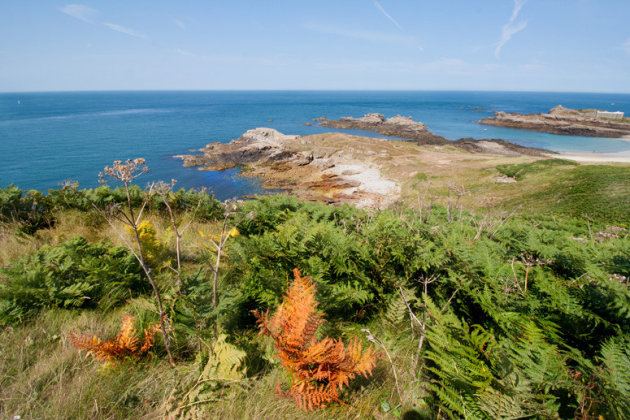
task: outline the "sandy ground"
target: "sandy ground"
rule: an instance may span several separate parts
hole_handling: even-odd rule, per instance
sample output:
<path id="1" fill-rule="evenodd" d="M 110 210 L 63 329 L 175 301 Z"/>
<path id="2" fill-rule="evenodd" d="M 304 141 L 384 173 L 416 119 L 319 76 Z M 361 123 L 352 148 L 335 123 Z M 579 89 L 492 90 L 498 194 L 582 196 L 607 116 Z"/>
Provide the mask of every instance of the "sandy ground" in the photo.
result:
<path id="1" fill-rule="evenodd" d="M 623 151 L 625 152 L 612 153 L 608 154 L 590 153 L 584 153 L 576 154 L 572 153 L 568 154 L 552 155 L 547 156 L 552 157 L 558 158 L 559 157 L 580 162 L 609 162 L 626 163 L 630 163 L 630 151 Z"/>
<path id="2" fill-rule="evenodd" d="M 385 179 L 381 176 L 381 172 L 379 168 L 366 166 L 368 165 L 354 164 L 356 165 L 338 165 L 333 169 L 336 174 L 352 180 L 358 181 L 362 184 L 357 187 L 350 189 L 349 193 L 359 190 L 385 195 L 392 194 L 398 194 L 400 189 L 396 182 Z"/>

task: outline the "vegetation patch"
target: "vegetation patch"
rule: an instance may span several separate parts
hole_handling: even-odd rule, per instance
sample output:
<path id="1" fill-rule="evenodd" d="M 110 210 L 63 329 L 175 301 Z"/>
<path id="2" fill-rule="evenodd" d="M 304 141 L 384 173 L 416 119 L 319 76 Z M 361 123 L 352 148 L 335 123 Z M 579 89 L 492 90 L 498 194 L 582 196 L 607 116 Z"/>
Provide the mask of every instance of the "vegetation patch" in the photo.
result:
<path id="1" fill-rule="evenodd" d="M 414 175 L 413 179 L 416 181 L 424 181 L 428 180 L 428 176 L 424 173 L 418 173 Z"/>
<path id="2" fill-rule="evenodd" d="M 135 259 L 125 248 L 112 246 L 106 243 L 89 244 L 84 238 L 79 237 L 55 246 L 45 246 L 32 255 L 25 255 L 0 272 L 0 324 L 9 324 L 24 320 L 42 309 L 56 307 L 69 308 L 101 306 L 105 311 L 124 302 L 129 298 L 147 291 L 141 279 L 141 268 Z"/>
<path id="3" fill-rule="evenodd" d="M 529 163 L 513 164 L 507 164 L 499 165 L 496 167 L 499 172 L 504 175 L 518 180 L 522 180 L 527 175 L 531 173 L 536 173 L 548 170 L 551 168 L 561 166 L 578 166 L 579 164 L 574 161 L 563 159 L 545 159 Z"/>
<path id="4" fill-rule="evenodd" d="M 543 208 L 546 212 L 567 215 L 574 217 L 589 217 L 603 221 L 607 220 L 614 224 L 620 224 L 626 227 L 630 221 L 630 168 L 613 166 L 597 165 L 582 165 L 559 173 L 556 180 L 548 185 L 522 198 L 523 202 L 531 203 L 533 207 Z"/>

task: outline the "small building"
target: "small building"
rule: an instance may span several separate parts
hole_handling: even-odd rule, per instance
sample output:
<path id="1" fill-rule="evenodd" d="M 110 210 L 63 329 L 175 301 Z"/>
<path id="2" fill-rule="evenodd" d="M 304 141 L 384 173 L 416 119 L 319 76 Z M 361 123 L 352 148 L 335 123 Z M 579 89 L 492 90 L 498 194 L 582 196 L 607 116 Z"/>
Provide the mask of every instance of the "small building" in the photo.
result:
<path id="1" fill-rule="evenodd" d="M 599 111 L 596 111 L 596 118 L 602 118 L 615 119 L 620 120 L 624 118 L 624 112 L 618 111 L 614 112 L 604 111 L 597 110 Z"/>

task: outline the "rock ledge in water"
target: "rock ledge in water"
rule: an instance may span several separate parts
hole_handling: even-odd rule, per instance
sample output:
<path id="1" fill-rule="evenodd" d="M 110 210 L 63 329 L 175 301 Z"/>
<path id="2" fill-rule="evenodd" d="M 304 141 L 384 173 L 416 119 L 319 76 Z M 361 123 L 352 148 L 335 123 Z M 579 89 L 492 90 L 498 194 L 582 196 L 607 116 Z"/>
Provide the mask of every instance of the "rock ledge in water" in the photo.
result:
<path id="1" fill-rule="evenodd" d="M 580 110 L 571 109 L 558 105 L 550 110 L 547 114 L 530 114 L 508 113 L 500 111 L 493 116 L 477 121 L 482 124 L 544 132 L 555 134 L 596 137 L 619 138 L 630 135 L 630 123 L 627 118 L 613 119 L 606 118 L 601 116 L 603 112 L 594 109 Z"/>

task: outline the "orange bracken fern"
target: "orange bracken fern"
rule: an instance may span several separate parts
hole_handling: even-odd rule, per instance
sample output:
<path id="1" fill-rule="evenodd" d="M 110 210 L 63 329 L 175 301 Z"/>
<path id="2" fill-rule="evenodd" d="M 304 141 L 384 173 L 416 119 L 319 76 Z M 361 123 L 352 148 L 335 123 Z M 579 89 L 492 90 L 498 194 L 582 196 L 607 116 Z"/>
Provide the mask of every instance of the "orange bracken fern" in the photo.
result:
<path id="1" fill-rule="evenodd" d="M 288 392 L 283 392 L 278 383 L 278 394 L 292 398 L 301 409 L 312 410 L 325 407 L 329 403 L 334 401 L 344 404 L 339 398 L 340 391 L 358 374 L 365 377 L 370 376 L 377 357 L 371 346 L 362 351 L 361 340 L 354 338 L 346 347 L 342 341 L 326 337 L 319 341 L 314 338 L 318 326 L 324 321 L 322 312 L 317 312 L 317 304 L 315 297 L 315 285 L 310 277 L 301 277 L 299 270 L 295 269 L 293 282 L 289 287 L 283 302 L 270 319 L 268 310 L 265 314 L 254 311 L 262 334 L 272 337 L 282 365 L 291 372 L 292 384 Z"/>
<path id="2" fill-rule="evenodd" d="M 122 317 L 122 325 L 118 334 L 114 339 L 107 341 L 103 341 L 96 336 L 85 335 L 69 334 L 69 337 L 74 346 L 82 350 L 86 350 L 89 354 L 102 361 L 110 362 L 128 357 L 138 357 L 142 355 L 152 348 L 154 343 L 154 335 L 159 329 L 158 324 L 154 324 L 144 330 L 144 339 L 141 343 L 136 333 L 134 325 L 135 317 L 129 314 L 124 314 Z"/>

